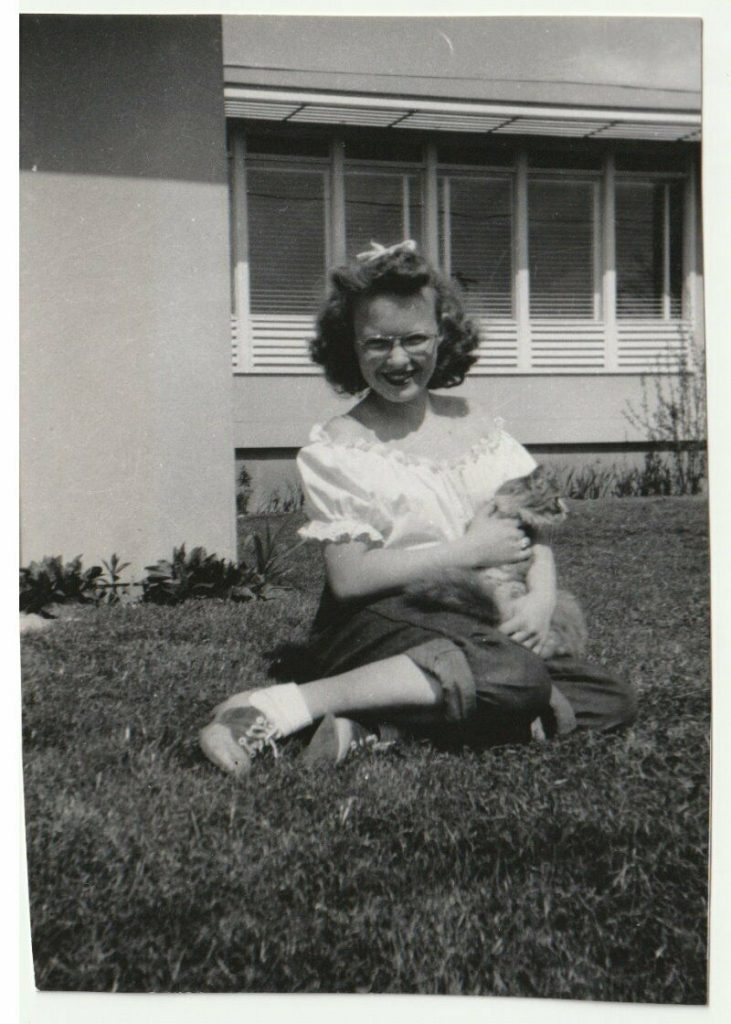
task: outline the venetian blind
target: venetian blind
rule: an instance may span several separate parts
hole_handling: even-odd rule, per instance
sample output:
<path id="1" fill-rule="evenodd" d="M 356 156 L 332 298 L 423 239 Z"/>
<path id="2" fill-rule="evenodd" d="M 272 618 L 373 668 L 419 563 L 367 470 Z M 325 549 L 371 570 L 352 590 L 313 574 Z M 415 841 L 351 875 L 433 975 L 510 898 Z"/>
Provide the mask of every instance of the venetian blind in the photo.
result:
<path id="1" fill-rule="evenodd" d="M 410 237 L 420 243 L 422 235 L 422 194 L 420 178 L 417 174 L 347 171 L 345 177 L 345 199 L 346 251 L 349 258 L 369 249 L 372 239 L 386 246 Z"/>
<path id="2" fill-rule="evenodd" d="M 573 318 L 592 319 L 595 314 L 594 227 L 594 185 L 588 182 L 531 179 L 528 186 L 530 314 L 534 318 Z"/>
<path id="3" fill-rule="evenodd" d="M 248 221 L 250 264 L 250 310 L 252 315 L 287 314 L 313 315 L 321 302 L 324 288 L 326 255 L 325 242 L 325 228 L 324 171 L 317 169 L 304 171 L 274 168 L 254 168 L 247 172 Z"/>
<path id="4" fill-rule="evenodd" d="M 682 259 L 682 195 L 680 183 L 624 181 L 616 184 L 616 202 L 617 315 L 622 318 L 675 318 L 681 316 Z"/>
<path id="5" fill-rule="evenodd" d="M 511 184 L 508 179 L 449 176 L 442 177 L 440 184 L 440 246 L 443 263 L 460 286 L 468 314 L 477 317 L 512 318 L 512 288 L 513 272 L 512 245 Z"/>

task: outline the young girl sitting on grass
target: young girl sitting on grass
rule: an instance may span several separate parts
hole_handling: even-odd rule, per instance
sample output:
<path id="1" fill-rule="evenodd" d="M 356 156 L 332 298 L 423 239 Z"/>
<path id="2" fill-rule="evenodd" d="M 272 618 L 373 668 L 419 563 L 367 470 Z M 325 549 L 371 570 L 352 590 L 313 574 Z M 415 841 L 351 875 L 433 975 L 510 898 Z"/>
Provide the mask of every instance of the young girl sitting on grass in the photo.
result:
<path id="1" fill-rule="evenodd" d="M 310 521 L 300 533 L 323 543 L 327 584 L 313 628 L 312 649 L 320 677 L 301 685 L 291 683 L 238 693 L 220 705 L 201 734 L 202 750 L 217 767 L 235 774 L 247 772 L 254 756 L 280 739 L 320 723 L 303 756 L 309 762 L 337 762 L 385 722 L 437 740 L 481 743 L 531 738 L 531 724 L 540 719 L 551 734 L 579 727 L 610 729 L 632 722 L 636 713 L 632 687 L 598 667 L 569 656 L 542 659 L 557 590 L 552 552 L 539 536 L 533 544 L 516 522 L 478 512 L 505 481 L 531 473 L 536 462 L 520 444 L 466 399 L 434 392 L 461 384 L 474 359 L 477 335 L 451 285 L 420 254 L 412 241 L 385 248 L 378 246 L 332 274 L 332 288 L 319 318 L 312 354 L 336 389 L 365 396 L 347 413 L 315 427 L 298 460 Z M 469 614 L 415 606 L 404 593 L 409 584 L 440 569 L 489 567 L 528 560 L 527 589 L 510 618 L 495 629 Z"/>

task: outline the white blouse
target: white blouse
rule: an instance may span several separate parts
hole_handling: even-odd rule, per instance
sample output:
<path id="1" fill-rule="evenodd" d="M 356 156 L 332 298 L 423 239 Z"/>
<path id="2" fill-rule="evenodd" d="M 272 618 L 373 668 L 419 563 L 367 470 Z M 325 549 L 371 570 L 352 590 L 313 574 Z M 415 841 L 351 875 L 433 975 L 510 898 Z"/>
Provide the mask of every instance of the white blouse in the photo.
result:
<path id="1" fill-rule="evenodd" d="M 307 445 L 300 450 L 297 460 L 305 497 L 305 511 L 310 521 L 298 531 L 301 537 L 321 541 L 364 541 L 376 547 L 415 548 L 462 537 L 479 505 L 490 499 L 505 481 L 531 473 L 536 464 L 531 455 L 497 423 L 457 458 L 439 460 L 407 453 L 376 441 L 333 441 L 322 424 L 314 426 Z"/>

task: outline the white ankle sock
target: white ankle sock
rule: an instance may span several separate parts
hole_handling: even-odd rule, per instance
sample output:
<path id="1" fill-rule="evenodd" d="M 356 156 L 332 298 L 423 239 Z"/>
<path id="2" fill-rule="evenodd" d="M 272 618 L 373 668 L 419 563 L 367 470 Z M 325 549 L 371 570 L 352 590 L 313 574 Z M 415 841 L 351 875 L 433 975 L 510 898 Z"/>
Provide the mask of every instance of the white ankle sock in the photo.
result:
<path id="1" fill-rule="evenodd" d="M 250 704 L 262 712 L 279 731 L 282 737 L 288 736 L 301 730 L 313 724 L 313 720 L 299 686 L 293 683 L 265 688 L 251 693 Z"/>

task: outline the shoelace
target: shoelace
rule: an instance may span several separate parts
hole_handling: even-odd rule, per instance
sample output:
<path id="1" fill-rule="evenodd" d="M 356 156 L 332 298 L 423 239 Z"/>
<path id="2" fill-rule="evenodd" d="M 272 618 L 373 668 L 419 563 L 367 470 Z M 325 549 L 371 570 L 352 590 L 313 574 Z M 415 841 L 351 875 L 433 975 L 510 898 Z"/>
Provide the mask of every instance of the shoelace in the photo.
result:
<path id="1" fill-rule="evenodd" d="M 394 739 L 380 739 L 376 734 L 370 734 L 359 740 L 352 740 L 349 747 L 349 752 L 354 753 L 360 750 L 365 749 L 371 752 L 383 752 L 389 750 L 396 745 L 397 741 Z"/>
<path id="2" fill-rule="evenodd" d="M 266 749 L 270 749 L 275 759 L 279 757 L 279 751 L 275 741 L 281 737 L 279 730 L 261 713 L 239 738 L 237 742 L 251 757 L 261 753 Z"/>

